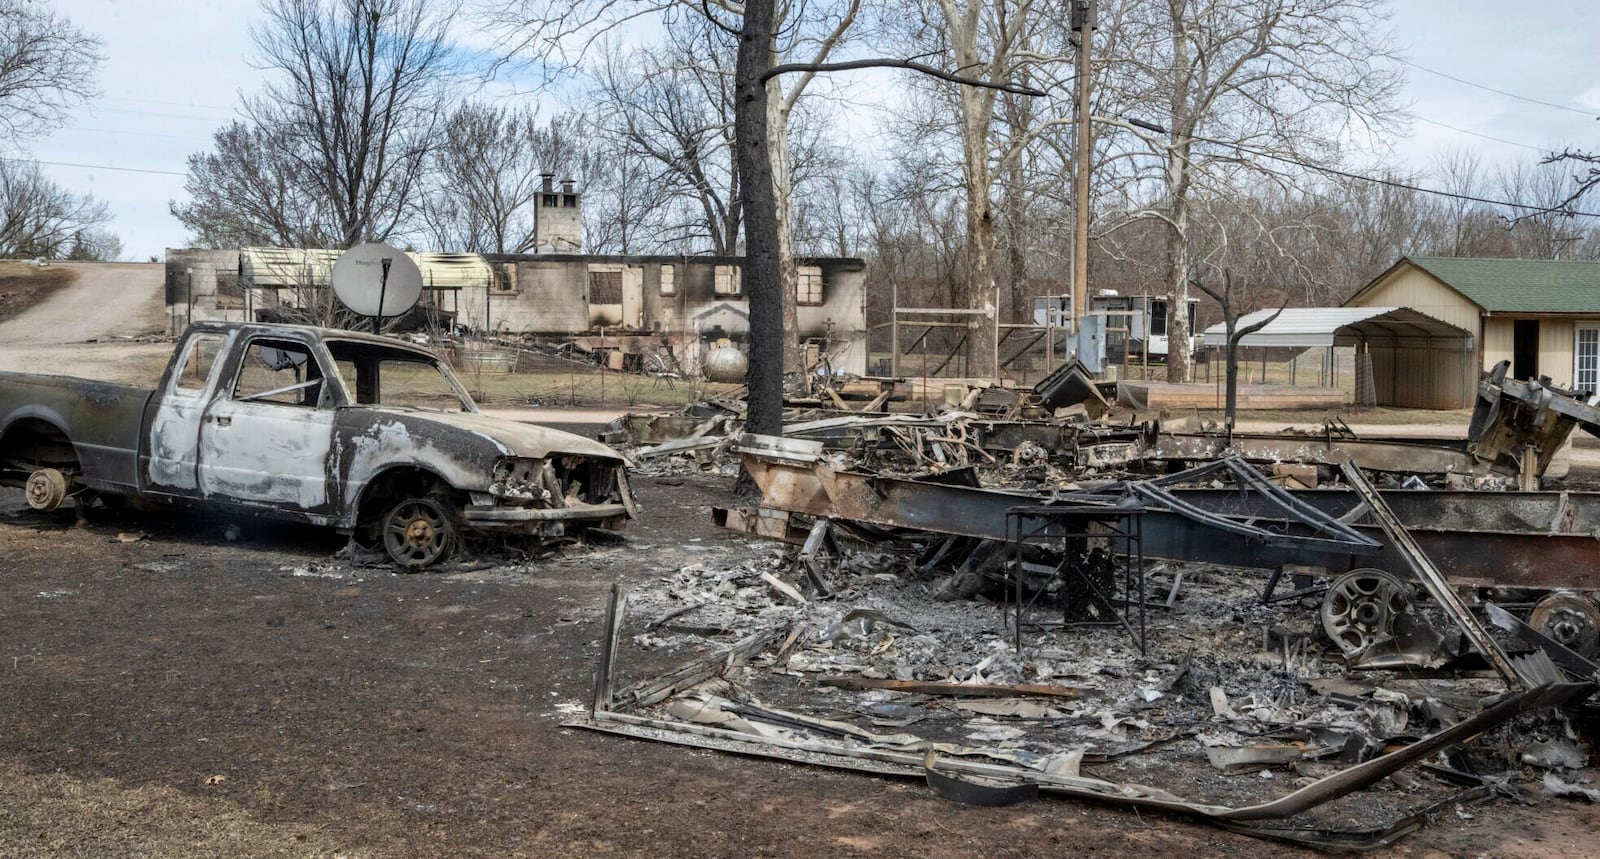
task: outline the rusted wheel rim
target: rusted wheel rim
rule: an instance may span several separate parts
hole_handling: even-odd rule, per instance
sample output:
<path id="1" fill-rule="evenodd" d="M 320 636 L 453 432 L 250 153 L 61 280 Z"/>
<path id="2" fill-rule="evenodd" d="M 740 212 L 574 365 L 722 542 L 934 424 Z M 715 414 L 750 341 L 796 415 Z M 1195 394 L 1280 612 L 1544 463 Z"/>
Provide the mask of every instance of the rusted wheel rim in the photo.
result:
<path id="1" fill-rule="evenodd" d="M 1555 593 L 1547 596 L 1536 605 L 1528 617 L 1528 625 L 1585 657 L 1594 657 L 1600 650 L 1600 608 L 1592 601 L 1580 595 L 1568 593 Z"/>
<path id="2" fill-rule="evenodd" d="M 1376 569 L 1358 569 L 1345 574 L 1333 582 L 1324 598 L 1320 612 L 1323 629 L 1345 655 L 1352 655 L 1360 652 L 1376 641 L 1394 635 L 1396 621 L 1412 611 L 1411 588 L 1407 583 L 1390 573 Z"/>
<path id="3" fill-rule="evenodd" d="M 67 486 L 65 476 L 58 470 L 51 467 L 32 472 L 25 484 L 25 497 L 29 507 L 37 511 L 46 512 L 58 509 L 65 499 Z"/>
<path id="4" fill-rule="evenodd" d="M 433 501 L 426 499 L 412 499 L 399 503 L 383 520 L 383 534 L 385 547 L 391 559 L 403 567 L 419 568 L 433 564 L 445 556 L 450 549 L 451 526 L 443 509 Z"/>

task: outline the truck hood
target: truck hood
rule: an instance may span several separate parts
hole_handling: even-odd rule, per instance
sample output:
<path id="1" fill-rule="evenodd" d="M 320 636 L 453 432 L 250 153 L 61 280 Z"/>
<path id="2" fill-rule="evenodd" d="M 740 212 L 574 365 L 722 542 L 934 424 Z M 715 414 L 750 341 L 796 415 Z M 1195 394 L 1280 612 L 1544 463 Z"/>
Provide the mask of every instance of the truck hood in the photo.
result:
<path id="1" fill-rule="evenodd" d="M 379 408 L 372 411 L 403 417 L 407 423 L 421 422 L 450 427 L 478 434 L 488 438 L 507 450 L 509 455 L 542 459 L 554 455 L 575 455 L 624 462 L 625 458 L 615 450 L 600 442 L 575 434 L 538 425 L 462 412 L 441 413 L 408 409 L 389 409 Z"/>

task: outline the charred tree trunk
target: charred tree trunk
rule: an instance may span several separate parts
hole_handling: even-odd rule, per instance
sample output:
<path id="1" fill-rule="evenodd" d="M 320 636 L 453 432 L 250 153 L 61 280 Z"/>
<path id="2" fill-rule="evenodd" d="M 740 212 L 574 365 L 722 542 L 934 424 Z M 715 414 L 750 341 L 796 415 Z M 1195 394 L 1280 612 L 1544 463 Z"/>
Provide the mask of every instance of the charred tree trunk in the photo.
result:
<path id="1" fill-rule="evenodd" d="M 1238 314 L 1233 304 L 1231 272 L 1224 270 L 1224 287 L 1219 293 L 1198 280 L 1191 281 L 1195 287 L 1218 301 L 1223 314 L 1226 334 L 1225 356 L 1225 424 L 1230 434 L 1236 425 L 1237 398 L 1238 343 L 1245 337 L 1262 329 L 1276 319 L 1285 308 L 1281 306 L 1269 316 L 1241 329 L 1237 328 Z"/>
<path id="2" fill-rule="evenodd" d="M 784 335 L 778 229 L 772 167 L 768 149 L 768 90 L 764 77 L 773 64 L 774 0 L 747 0 L 740 36 L 735 78 L 735 140 L 746 241 L 743 283 L 749 302 L 749 347 L 747 432 L 782 435 L 782 388 L 786 339 Z"/>

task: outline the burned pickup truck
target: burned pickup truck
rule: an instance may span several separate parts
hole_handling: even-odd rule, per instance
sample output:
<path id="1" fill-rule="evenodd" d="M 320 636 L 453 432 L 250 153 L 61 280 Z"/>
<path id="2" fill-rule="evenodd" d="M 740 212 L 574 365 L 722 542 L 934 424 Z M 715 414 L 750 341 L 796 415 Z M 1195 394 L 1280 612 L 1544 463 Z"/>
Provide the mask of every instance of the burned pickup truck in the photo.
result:
<path id="1" fill-rule="evenodd" d="M 601 443 L 557 430 L 484 416 L 445 363 L 429 351 L 392 339 L 346 331 L 287 325 L 202 322 L 188 328 L 155 390 L 63 377 L 0 373 L 0 485 L 21 486 L 34 510 L 54 510 L 73 497 L 81 508 L 91 503 L 190 504 L 333 527 L 378 544 L 401 567 L 425 567 L 451 555 L 462 534 L 493 532 L 551 539 L 590 529 L 619 529 L 635 512 L 622 456 Z"/>

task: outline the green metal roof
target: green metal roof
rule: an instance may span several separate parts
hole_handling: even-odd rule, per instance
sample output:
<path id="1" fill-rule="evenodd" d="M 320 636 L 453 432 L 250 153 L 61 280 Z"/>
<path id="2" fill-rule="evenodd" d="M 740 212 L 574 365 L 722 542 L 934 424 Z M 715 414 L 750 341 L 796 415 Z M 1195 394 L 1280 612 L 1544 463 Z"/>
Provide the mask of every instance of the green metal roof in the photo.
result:
<path id="1" fill-rule="evenodd" d="M 1434 276 L 1489 312 L 1556 313 L 1600 313 L 1600 262 L 1450 257 L 1412 256 L 1405 258 Z"/>

